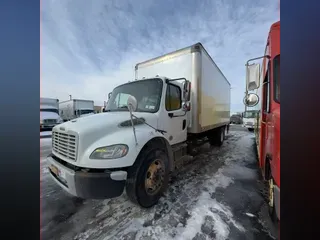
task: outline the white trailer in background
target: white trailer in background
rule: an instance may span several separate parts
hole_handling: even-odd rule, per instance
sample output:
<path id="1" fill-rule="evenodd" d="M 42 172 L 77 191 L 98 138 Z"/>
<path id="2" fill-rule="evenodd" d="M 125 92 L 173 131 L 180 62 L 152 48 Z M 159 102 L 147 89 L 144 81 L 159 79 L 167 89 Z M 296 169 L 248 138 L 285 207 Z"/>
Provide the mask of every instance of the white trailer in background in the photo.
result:
<path id="1" fill-rule="evenodd" d="M 51 131 L 53 127 L 63 122 L 61 117 L 59 115 L 59 101 L 58 99 L 48 98 L 40 98 L 40 131 Z"/>
<path id="2" fill-rule="evenodd" d="M 111 94 L 105 112 L 67 122 L 52 130 L 53 146 L 52 155 L 48 157 L 51 175 L 57 184 L 73 195 L 83 198 L 110 198 L 120 196 L 125 188 L 129 198 L 143 207 L 150 207 L 157 203 L 160 197 L 167 187 L 170 173 L 183 164 L 183 157 L 195 154 L 194 150 L 199 143 L 207 139 L 211 144 L 222 145 L 229 124 L 230 116 L 230 84 L 202 45 L 198 43 L 189 47 L 137 64 L 135 68 L 136 80 L 116 87 Z"/>
<path id="3" fill-rule="evenodd" d="M 77 118 L 89 115 L 94 114 L 94 102 L 95 101 L 91 100 L 71 99 L 66 101 L 60 102 L 59 106 L 60 110 L 60 114 L 62 118 L 64 121 L 68 121 Z"/>

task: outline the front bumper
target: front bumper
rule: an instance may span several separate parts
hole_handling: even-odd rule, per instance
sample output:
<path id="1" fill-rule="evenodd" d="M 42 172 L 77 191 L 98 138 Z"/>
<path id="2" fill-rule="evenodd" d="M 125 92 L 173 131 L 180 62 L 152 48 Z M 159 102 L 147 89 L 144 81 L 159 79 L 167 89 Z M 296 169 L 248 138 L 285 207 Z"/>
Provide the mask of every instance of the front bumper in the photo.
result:
<path id="1" fill-rule="evenodd" d="M 252 124 L 243 124 L 243 127 L 250 129 L 253 129 L 254 127 L 254 125 Z"/>
<path id="2" fill-rule="evenodd" d="M 118 197 L 123 193 L 126 181 L 127 175 L 127 171 L 116 171 L 94 172 L 84 172 L 80 170 L 75 171 L 55 160 L 52 156 L 48 156 L 47 160 L 49 164 L 49 172 L 54 181 L 61 187 L 66 191 L 72 195 L 82 198 L 87 199 L 104 199 Z"/>
<path id="3" fill-rule="evenodd" d="M 51 129 L 57 125 L 59 124 L 40 124 L 40 130 L 53 130 Z"/>

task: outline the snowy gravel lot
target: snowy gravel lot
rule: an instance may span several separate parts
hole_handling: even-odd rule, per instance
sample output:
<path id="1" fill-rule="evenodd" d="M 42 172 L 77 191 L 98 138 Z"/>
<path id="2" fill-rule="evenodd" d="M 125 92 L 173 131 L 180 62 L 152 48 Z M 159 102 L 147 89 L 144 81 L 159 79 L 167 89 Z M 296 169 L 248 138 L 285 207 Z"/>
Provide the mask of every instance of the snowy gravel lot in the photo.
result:
<path id="1" fill-rule="evenodd" d="M 50 154 L 51 138 L 40 139 L 41 149 L 40 171 L 41 175 L 41 230 L 42 239 L 86 240 L 91 239 L 120 239 L 124 240 L 137 239 L 197 239 L 201 240 L 208 239 L 275 239 L 276 233 L 269 218 L 266 204 L 262 194 L 262 185 L 259 172 L 256 165 L 256 156 L 254 146 L 254 135 L 239 126 L 233 126 L 222 147 L 218 148 L 213 148 L 206 144 L 201 148 L 201 152 L 195 157 L 188 160 L 186 165 L 172 178 L 168 191 L 156 206 L 150 209 L 142 209 L 129 201 L 125 194 L 121 197 L 109 200 L 80 200 L 67 194 L 55 184 L 48 174 L 45 156 Z"/>

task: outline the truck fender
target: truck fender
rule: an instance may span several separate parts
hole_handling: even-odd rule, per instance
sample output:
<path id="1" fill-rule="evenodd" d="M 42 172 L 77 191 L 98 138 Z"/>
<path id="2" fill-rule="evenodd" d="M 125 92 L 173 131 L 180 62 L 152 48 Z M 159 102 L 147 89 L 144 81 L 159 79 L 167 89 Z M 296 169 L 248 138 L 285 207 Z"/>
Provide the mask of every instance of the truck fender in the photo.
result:
<path id="1" fill-rule="evenodd" d="M 159 145 L 159 144 L 164 146 L 164 148 L 166 151 L 168 155 L 169 161 L 169 170 L 172 171 L 173 171 L 175 166 L 174 165 L 174 156 L 173 151 L 171 146 L 165 137 L 160 136 L 156 136 L 145 143 L 143 147 L 141 149 L 138 155 L 139 156 L 146 147 L 151 144 Z"/>

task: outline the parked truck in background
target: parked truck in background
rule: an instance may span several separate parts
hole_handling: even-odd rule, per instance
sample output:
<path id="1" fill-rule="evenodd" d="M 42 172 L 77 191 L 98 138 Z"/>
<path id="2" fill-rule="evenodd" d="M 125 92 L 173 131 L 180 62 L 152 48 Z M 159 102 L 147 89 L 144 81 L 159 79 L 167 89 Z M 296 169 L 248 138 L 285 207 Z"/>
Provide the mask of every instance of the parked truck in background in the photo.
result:
<path id="1" fill-rule="evenodd" d="M 94 102 L 95 101 L 91 100 L 71 99 L 66 101 L 60 102 L 59 106 L 60 110 L 60 114 L 62 118 L 64 121 L 68 121 L 77 118 L 89 115 L 94 114 Z"/>
<path id="2" fill-rule="evenodd" d="M 53 127 L 63 122 L 62 118 L 59 115 L 59 101 L 58 99 L 48 98 L 40 98 L 40 131 L 51 131 Z"/>
<path id="3" fill-rule="evenodd" d="M 256 123 L 257 113 L 258 115 L 258 110 L 248 110 L 244 112 L 243 115 L 242 122 L 243 120 L 243 127 L 247 128 L 250 131 L 254 131 L 254 128 Z"/>
<path id="4" fill-rule="evenodd" d="M 259 165 L 262 171 L 262 174 L 267 183 L 269 191 L 268 197 L 270 214 L 273 220 L 277 223 L 280 221 L 280 20 L 271 26 L 267 40 L 267 43 L 264 56 L 252 59 L 249 60 L 246 65 L 247 70 L 246 89 L 247 94 L 244 99 L 244 102 L 247 107 L 252 107 L 258 103 L 261 98 L 261 107 L 258 115 L 257 113 L 256 135 L 256 139 L 259 161 Z M 255 63 L 251 64 L 248 63 L 259 59 L 263 59 L 261 73 L 260 70 L 260 64 Z M 262 87 L 260 96 L 248 92 Z"/>
<path id="5" fill-rule="evenodd" d="M 233 114 L 232 116 L 231 114 L 230 120 L 230 124 L 242 124 L 243 120 L 242 122 L 242 114 Z"/>
<path id="6" fill-rule="evenodd" d="M 103 199 L 116 197 L 121 195 L 125 189 L 128 196 L 132 201 L 143 207 L 150 207 L 157 203 L 160 197 L 167 187 L 170 173 L 183 164 L 183 158 L 189 154 L 192 156 L 201 139 L 206 139 L 212 144 L 219 145 L 223 143 L 230 119 L 230 84 L 202 45 L 198 43 L 189 47 L 137 64 L 135 68 L 135 80 L 116 87 L 111 94 L 105 112 L 67 122 L 53 129 L 52 136 L 52 154 L 48 157 L 50 173 L 56 183 L 73 195 L 83 198 Z"/>

